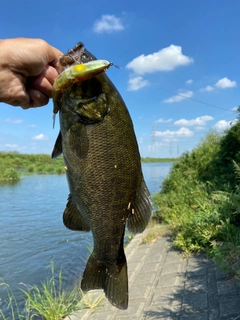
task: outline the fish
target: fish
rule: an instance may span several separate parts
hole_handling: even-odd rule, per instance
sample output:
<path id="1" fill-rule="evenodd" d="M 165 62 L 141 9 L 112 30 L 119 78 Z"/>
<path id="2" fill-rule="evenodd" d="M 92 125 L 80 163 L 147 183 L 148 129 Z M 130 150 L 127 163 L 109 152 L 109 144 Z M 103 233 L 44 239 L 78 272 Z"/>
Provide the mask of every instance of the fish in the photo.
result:
<path id="1" fill-rule="evenodd" d="M 81 281 L 82 290 L 102 289 L 111 304 L 120 309 L 127 309 L 129 297 L 128 282 L 127 262 L 124 250 L 124 237 L 126 228 L 133 233 L 142 233 L 149 222 L 152 210 L 152 203 L 150 194 L 143 177 L 139 149 L 132 121 L 128 110 L 120 94 L 105 72 L 112 64 L 106 60 L 98 60 L 80 42 L 59 59 L 57 69 L 60 74 L 56 81 L 53 94 L 54 108 L 54 115 L 59 112 L 60 126 L 60 131 L 54 146 L 52 154 L 53 159 L 63 154 L 64 165 L 70 193 L 66 207 L 63 214 L 63 222 L 66 227 L 75 231 L 91 231 L 93 236 L 93 250 L 87 262 Z M 82 65 L 82 69 L 76 71 L 76 65 Z M 74 69 L 79 75 L 71 76 Z M 72 77 L 70 83 L 68 77 Z"/>

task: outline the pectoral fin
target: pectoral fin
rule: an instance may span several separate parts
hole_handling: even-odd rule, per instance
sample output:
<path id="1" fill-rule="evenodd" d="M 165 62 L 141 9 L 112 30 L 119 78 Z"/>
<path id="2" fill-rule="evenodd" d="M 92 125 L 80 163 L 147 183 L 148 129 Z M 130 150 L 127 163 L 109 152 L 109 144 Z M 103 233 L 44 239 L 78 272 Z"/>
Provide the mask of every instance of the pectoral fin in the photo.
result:
<path id="1" fill-rule="evenodd" d="M 67 202 L 66 208 L 63 215 L 63 220 L 64 224 L 68 229 L 76 231 L 90 231 L 90 227 L 88 223 L 84 218 L 77 207 L 70 193 L 68 200 L 68 204 Z"/>
<path id="2" fill-rule="evenodd" d="M 150 196 L 150 194 L 144 180 L 143 179 L 141 185 L 137 193 L 136 198 L 133 204 L 131 204 L 131 211 L 127 224 L 129 231 L 133 232 L 134 233 L 139 233 L 143 232 L 147 225 L 149 221 L 151 215 L 152 209 L 152 204 Z"/>
<path id="3" fill-rule="evenodd" d="M 52 153 L 51 158 L 54 159 L 58 157 L 62 154 L 62 138 L 61 131 L 60 131 L 55 143 Z"/>

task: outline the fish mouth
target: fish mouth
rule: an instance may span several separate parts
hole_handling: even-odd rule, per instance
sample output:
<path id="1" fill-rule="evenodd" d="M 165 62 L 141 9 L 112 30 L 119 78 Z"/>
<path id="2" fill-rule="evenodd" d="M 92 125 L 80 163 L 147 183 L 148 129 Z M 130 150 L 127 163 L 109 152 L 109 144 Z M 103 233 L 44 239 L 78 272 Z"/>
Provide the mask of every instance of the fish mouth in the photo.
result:
<path id="1" fill-rule="evenodd" d="M 108 107 L 106 93 L 102 93 L 97 96 L 91 97 L 93 98 L 83 99 L 71 99 L 67 102 L 69 109 L 71 109 L 75 116 L 77 121 L 78 122 L 85 125 L 89 125 L 97 123 L 103 121 L 106 115 L 110 112 L 110 108 Z"/>

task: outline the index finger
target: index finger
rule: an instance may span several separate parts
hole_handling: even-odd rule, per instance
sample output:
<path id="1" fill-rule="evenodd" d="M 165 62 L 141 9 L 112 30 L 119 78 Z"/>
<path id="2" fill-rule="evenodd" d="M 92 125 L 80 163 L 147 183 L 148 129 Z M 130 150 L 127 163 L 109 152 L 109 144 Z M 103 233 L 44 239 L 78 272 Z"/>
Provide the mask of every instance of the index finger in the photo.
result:
<path id="1" fill-rule="evenodd" d="M 64 54 L 61 51 L 54 47 L 49 45 L 50 49 L 48 53 L 48 64 L 56 69 L 56 67 L 58 63 L 59 58 Z"/>

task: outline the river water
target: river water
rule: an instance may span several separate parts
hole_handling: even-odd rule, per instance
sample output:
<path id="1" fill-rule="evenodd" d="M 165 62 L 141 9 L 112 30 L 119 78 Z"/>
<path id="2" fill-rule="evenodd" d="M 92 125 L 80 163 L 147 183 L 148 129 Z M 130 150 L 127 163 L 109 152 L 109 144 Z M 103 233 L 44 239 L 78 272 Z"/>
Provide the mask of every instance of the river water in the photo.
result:
<path id="1" fill-rule="evenodd" d="M 23 177 L 17 184 L 10 184 L 0 185 L 0 276 L 11 288 L 20 306 L 23 302 L 23 295 L 19 289 L 26 289 L 23 284 L 32 285 L 38 285 L 43 281 L 51 277 L 51 262 L 54 263 L 55 271 L 58 272 L 62 268 L 65 284 L 65 286 L 70 286 L 78 280 L 84 269 L 86 261 L 89 255 L 89 249 L 92 245 L 92 238 L 91 233 L 77 232 L 71 231 L 64 227 L 62 220 L 62 214 L 67 202 L 68 192 L 68 188 L 65 175 L 34 175 Z M 142 165 L 144 177 L 148 187 L 151 193 L 158 192 L 163 179 L 167 176 L 171 167 L 171 163 L 146 163 Z M 7 300 L 6 291 L 0 285 L 0 309 L 6 314 L 6 307 Z"/>

